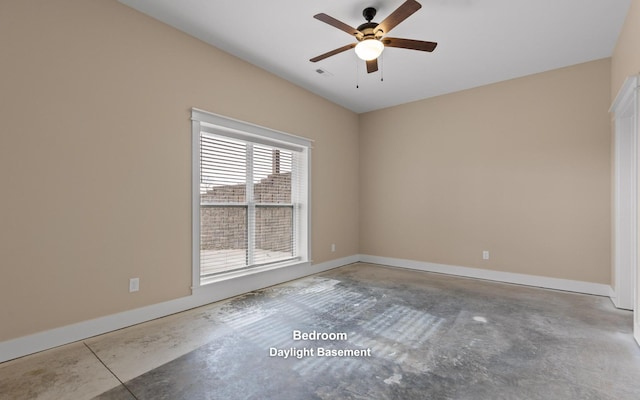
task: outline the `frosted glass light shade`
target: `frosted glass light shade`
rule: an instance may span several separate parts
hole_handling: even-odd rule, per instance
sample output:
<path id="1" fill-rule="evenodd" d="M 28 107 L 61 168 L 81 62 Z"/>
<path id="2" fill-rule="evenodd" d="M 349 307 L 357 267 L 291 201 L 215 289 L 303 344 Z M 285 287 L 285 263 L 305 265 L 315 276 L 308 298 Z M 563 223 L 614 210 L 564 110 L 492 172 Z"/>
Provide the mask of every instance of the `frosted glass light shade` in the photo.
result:
<path id="1" fill-rule="evenodd" d="M 355 50 L 357 56 L 363 60 L 368 61 L 378 58 L 384 49 L 384 46 L 382 42 L 376 39 L 366 39 L 361 41 L 356 45 Z"/>

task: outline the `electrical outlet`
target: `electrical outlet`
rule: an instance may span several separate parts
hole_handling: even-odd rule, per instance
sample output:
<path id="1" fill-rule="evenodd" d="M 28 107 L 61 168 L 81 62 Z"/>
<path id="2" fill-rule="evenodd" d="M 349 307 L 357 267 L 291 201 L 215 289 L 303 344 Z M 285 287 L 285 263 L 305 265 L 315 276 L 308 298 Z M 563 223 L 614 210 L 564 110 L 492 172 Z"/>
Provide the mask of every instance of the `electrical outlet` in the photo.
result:
<path id="1" fill-rule="evenodd" d="M 485 251 L 487 250 L 483 251 L 482 256 L 483 260 L 489 260 L 489 251 Z"/>
<path id="2" fill-rule="evenodd" d="M 331 252 L 335 252 L 336 250 L 336 246 L 334 242 L 332 245 L 331 243 Z"/>
<path id="3" fill-rule="evenodd" d="M 139 278 L 131 278 L 129 284 L 129 292 L 135 292 L 139 291 Z"/>

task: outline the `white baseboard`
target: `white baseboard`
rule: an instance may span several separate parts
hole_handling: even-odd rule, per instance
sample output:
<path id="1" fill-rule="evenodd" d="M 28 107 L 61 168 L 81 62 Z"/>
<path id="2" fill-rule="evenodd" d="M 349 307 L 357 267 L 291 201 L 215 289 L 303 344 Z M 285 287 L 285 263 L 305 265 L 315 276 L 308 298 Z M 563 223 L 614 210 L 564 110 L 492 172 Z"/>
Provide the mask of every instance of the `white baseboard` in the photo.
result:
<path id="1" fill-rule="evenodd" d="M 615 298 L 616 300 L 617 296 L 615 289 L 612 287 L 610 287 L 609 295 L 608 295 L 614 303 L 614 304 L 616 303 Z"/>
<path id="2" fill-rule="evenodd" d="M 579 281 L 547 277 L 482 269 L 424 262 L 411 260 L 365 255 L 360 255 L 359 260 L 363 262 L 437 273 L 509 283 L 544 288 L 588 294 L 609 297 L 613 292 L 610 285 Z"/>
<path id="3" fill-rule="evenodd" d="M 236 279 L 211 284 L 195 289 L 193 295 L 172 300 L 73 324 L 5 341 L 0 343 L 0 362 L 2 362 L 92 337 L 98 335 L 204 305 L 262 288 L 354 263 L 359 261 L 358 255 L 351 256 L 309 266 L 304 268 L 282 268 L 244 276 Z"/>

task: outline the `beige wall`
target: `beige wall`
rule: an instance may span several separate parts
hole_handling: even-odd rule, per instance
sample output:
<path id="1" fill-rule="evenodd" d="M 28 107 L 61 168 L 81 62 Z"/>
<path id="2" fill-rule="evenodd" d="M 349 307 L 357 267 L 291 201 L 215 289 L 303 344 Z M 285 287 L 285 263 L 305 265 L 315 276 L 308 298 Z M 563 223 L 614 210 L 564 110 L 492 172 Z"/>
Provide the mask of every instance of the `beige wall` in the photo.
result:
<path id="1" fill-rule="evenodd" d="M 610 101 L 610 59 L 605 59 L 360 115 L 360 252 L 364 254 L 610 284 L 610 131 L 608 109 Z M 490 260 L 482 261 L 482 250 L 490 250 Z"/>
<path id="2" fill-rule="evenodd" d="M 58 1 L 4 1 L 0 6 L 0 47 L 2 54 L 0 77 L 0 181 L 3 185 L 0 200 L 0 341 L 109 314 L 188 295 L 191 281 L 190 107 L 195 107 L 313 139 L 313 258 L 316 263 L 358 253 L 358 116 L 114 1 L 62 0 Z M 128 294 L 128 279 L 140 276 L 141 292 Z M 337 243 L 337 253 L 330 253 L 330 243 Z"/>
<path id="3" fill-rule="evenodd" d="M 623 27 L 617 42 L 612 58 L 611 95 L 612 101 L 618 92 L 626 77 L 633 75 L 640 74 L 640 0 L 632 0 L 632 2 Z"/>

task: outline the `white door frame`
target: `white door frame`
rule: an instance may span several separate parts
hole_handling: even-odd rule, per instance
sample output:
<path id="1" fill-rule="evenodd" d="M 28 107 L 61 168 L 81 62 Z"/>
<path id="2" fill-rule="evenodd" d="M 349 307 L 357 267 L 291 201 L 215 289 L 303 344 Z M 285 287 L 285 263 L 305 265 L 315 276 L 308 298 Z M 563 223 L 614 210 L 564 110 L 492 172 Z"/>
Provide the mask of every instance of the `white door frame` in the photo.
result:
<path id="1" fill-rule="evenodd" d="M 613 256 L 615 278 L 612 299 L 616 307 L 634 310 L 634 336 L 640 344 L 640 308 L 638 302 L 638 291 L 640 275 L 638 271 L 638 177 L 638 129 L 639 107 L 638 96 L 639 76 L 633 76 L 626 79 L 610 109 L 614 116 L 614 171 Z"/>

